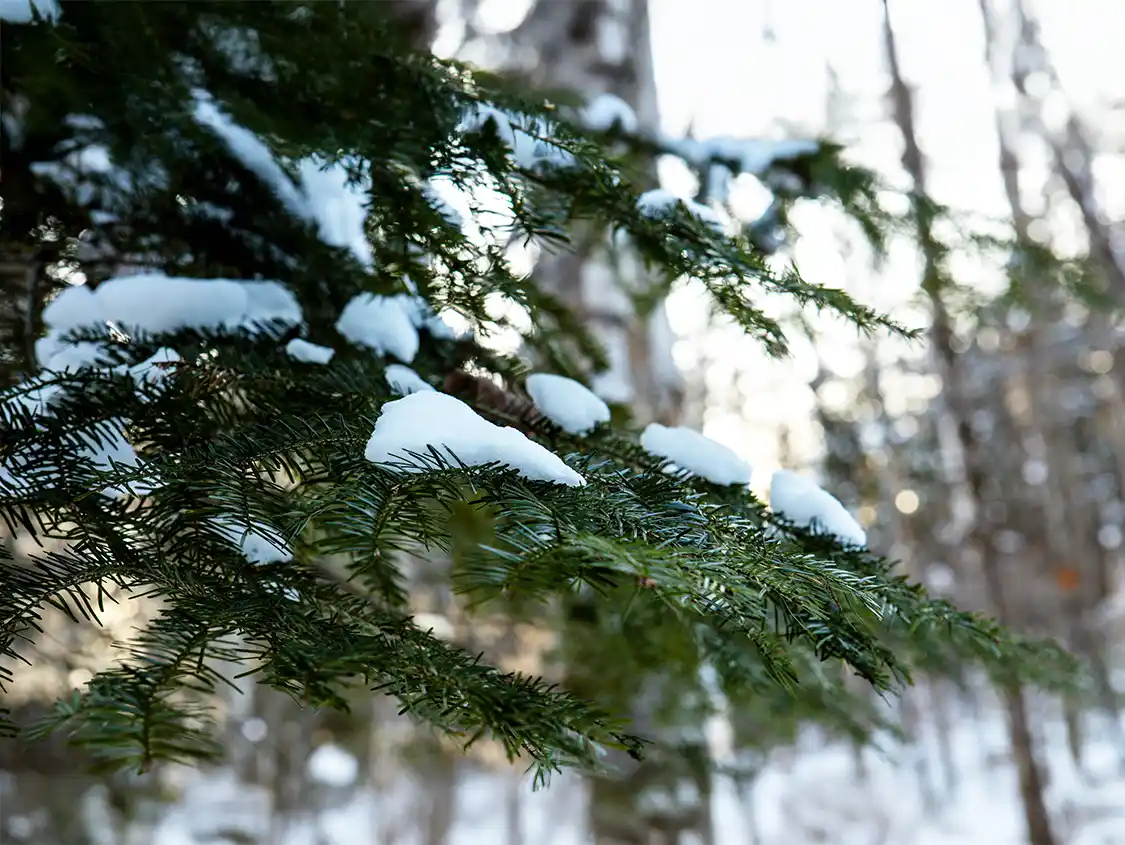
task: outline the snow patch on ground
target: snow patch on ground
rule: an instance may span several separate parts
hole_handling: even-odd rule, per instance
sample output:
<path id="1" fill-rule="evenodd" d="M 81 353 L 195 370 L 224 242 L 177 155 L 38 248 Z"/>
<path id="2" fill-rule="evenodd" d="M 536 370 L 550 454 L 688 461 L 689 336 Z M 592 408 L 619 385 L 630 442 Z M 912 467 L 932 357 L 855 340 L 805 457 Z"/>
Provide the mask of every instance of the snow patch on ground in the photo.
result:
<path id="1" fill-rule="evenodd" d="M 365 450 L 366 460 L 385 465 L 413 462 L 409 452 L 428 455 L 432 446 L 445 456 L 451 454 L 468 467 L 497 463 L 512 468 L 525 478 L 573 486 L 585 485 L 585 479 L 567 465 L 557 456 L 513 428 L 496 426 L 481 417 L 470 407 L 454 397 L 434 391 L 422 391 L 384 404 Z M 394 467 L 403 471 L 425 471 L 417 467 Z"/>
<path id="2" fill-rule="evenodd" d="M 936 720 L 925 706 L 919 735 L 908 745 L 887 741 L 883 754 L 867 748 L 857 753 L 848 743 L 828 740 L 818 730 L 803 730 L 795 743 L 764 754 L 750 791 L 739 793 L 729 779 L 716 776 L 710 807 L 715 845 L 966 845 L 1027 845 L 1016 773 L 1007 750 L 1005 720 L 994 696 L 985 694 L 971 713 L 954 698 L 946 704 L 950 728 L 944 742 L 952 768 L 947 786 L 940 767 Z M 352 753 L 338 745 L 321 745 L 306 762 L 307 790 L 350 790 L 310 801 L 316 808 L 307 811 L 279 805 L 264 787 L 238 780 L 230 769 L 182 769 L 177 779 L 180 800 L 136 817 L 128 840 L 165 845 L 202 845 L 234 830 L 261 842 L 275 829 L 277 845 L 357 845 L 392 837 L 403 843 L 420 843 L 432 805 L 427 782 L 402 773 L 376 793 L 365 781 Z M 526 775 L 516 784 L 513 771 L 478 770 L 462 761 L 450 798 L 449 845 L 487 845 L 508 840 L 547 845 L 588 845 L 588 785 L 572 772 L 555 776 L 549 789 L 533 791 Z M 1120 845 L 1125 839 L 1125 781 L 1116 770 L 1117 753 L 1104 726 L 1088 720 L 1086 780 L 1080 778 L 1066 751 L 1065 727 L 1044 700 L 1034 703 L 1033 719 L 1042 732 L 1041 756 L 1050 774 L 1046 798 L 1059 842 L 1069 845 Z M 514 801 L 518 807 L 519 833 L 508 828 Z M 285 814 L 284 822 L 271 827 L 271 813 Z M 93 841 L 111 841 L 109 828 Z"/>

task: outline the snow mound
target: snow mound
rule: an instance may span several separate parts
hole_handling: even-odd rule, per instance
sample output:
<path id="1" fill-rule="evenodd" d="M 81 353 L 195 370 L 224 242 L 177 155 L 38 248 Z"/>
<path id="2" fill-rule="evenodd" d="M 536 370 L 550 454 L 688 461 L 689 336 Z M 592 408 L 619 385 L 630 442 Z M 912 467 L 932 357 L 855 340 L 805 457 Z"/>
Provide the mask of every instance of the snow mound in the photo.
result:
<path id="1" fill-rule="evenodd" d="M 242 281 L 238 283 L 246 293 L 247 300 L 246 309 L 238 326 L 252 330 L 256 325 L 274 322 L 280 322 L 287 326 L 297 326 L 303 322 L 303 314 L 295 296 L 288 288 L 274 281 Z"/>
<path id="2" fill-rule="evenodd" d="M 109 278 L 92 291 L 83 285 L 67 288 L 44 309 L 43 318 L 49 332 L 36 343 L 36 356 L 44 367 L 61 351 L 78 345 L 63 343 L 61 339 L 66 332 L 78 329 L 93 329 L 112 323 L 124 332 L 157 335 L 186 329 L 207 330 L 231 330 L 241 328 L 254 332 L 260 325 L 276 321 L 288 326 L 299 325 L 303 319 L 300 307 L 291 291 L 276 282 L 174 277 L 156 272 Z"/>
<path id="3" fill-rule="evenodd" d="M 167 333 L 189 328 L 204 329 L 234 329 L 245 317 L 249 301 L 246 290 L 238 283 L 227 279 L 207 279 L 193 280 L 169 277 L 158 274 L 142 274 L 111 279 L 94 290 L 94 298 L 100 320 L 113 322 L 125 331 L 143 331 L 155 334 Z"/>
<path id="4" fill-rule="evenodd" d="M 405 363 L 412 362 L 419 348 L 419 338 L 417 329 L 399 297 L 391 297 L 365 293 L 356 296 L 346 305 L 336 324 L 337 331 L 348 340 L 357 345 L 368 347 L 379 355 L 391 354 Z"/>
<path id="5" fill-rule="evenodd" d="M 593 131 L 606 132 L 616 127 L 627 134 L 635 133 L 639 127 L 638 119 L 632 108 L 621 98 L 613 94 L 605 93 L 593 97 L 582 110 L 581 121 L 584 126 Z"/>
<path id="6" fill-rule="evenodd" d="M 41 316 L 45 325 L 62 332 L 89 325 L 97 320 L 98 306 L 91 287 L 84 285 L 73 285 L 64 289 L 43 307 Z"/>
<path id="7" fill-rule="evenodd" d="M 211 524 L 220 536 L 237 546 L 247 560 L 254 564 L 265 564 L 286 562 L 292 559 L 292 552 L 273 528 L 260 522 L 252 522 L 249 526 L 227 518 L 216 518 L 211 520 Z"/>
<path id="8" fill-rule="evenodd" d="M 712 208 L 689 199 L 683 199 L 664 189 L 653 189 L 642 194 L 638 199 L 637 207 L 641 214 L 650 219 L 665 219 L 673 214 L 677 206 L 682 206 L 694 217 L 712 229 L 721 233 L 725 227 L 721 217 Z"/>
<path id="9" fill-rule="evenodd" d="M 419 330 L 424 329 L 436 338 L 448 339 L 454 336 L 452 329 L 437 315 L 433 314 L 424 298 L 402 294 L 391 296 L 364 293 L 353 297 L 345 307 L 336 324 L 337 331 L 352 343 L 371 349 L 379 355 L 390 354 L 405 363 L 411 363 L 419 349 Z"/>
<path id="10" fill-rule="evenodd" d="M 648 453 L 670 460 L 676 466 L 715 484 L 726 485 L 744 485 L 749 483 L 752 467 L 729 448 L 694 430 L 683 427 L 668 427 L 655 423 L 648 425 L 642 434 L 641 445 Z"/>
<path id="11" fill-rule="evenodd" d="M 770 507 L 775 513 L 797 525 L 834 536 L 843 544 L 856 546 L 866 546 L 866 534 L 859 524 L 837 499 L 810 480 L 791 471 L 779 470 L 772 476 L 770 490 Z"/>
<path id="12" fill-rule="evenodd" d="M 422 391 L 431 391 L 435 389 L 412 369 L 403 365 L 391 364 L 386 368 L 385 377 L 392 391 L 401 396 L 405 396 Z"/>
<path id="13" fill-rule="evenodd" d="M 288 342 L 285 348 L 287 354 L 292 358 L 300 362 L 324 365 L 329 363 L 335 353 L 332 348 L 321 346 L 299 338 L 294 338 Z"/>
<path id="14" fill-rule="evenodd" d="M 527 378 L 526 384 L 528 392 L 538 410 L 546 417 L 565 431 L 572 434 L 585 434 L 599 424 L 610 421 L 610 410 L 606 403 L 588 388 L 574 380 L 554 374 L 533 374 Z"/>
<path id="15" fill-rule="evenodd" d="M 63 345 L 58 348 L 42 366 L 44 371 L 59 374 L 75 373 L 83 369 L 108 365 L 109 359 L 107 351 L 101 344 L 89 342 L 79 342 L 73 344 Z"/>
<path id="16" fill-rule="evenodd" d="M 585 479 L 554 454 L 513 428 L 496 426 L 481 417 L 470 407 L 454 397 L 435 391 L 422 391 L 384 404 L 365 450 L 366 459 L 375 463 L 384 464 L 411 460 L 408 452 L 427 454 L 431 446 L 443 453 L 451 453 L 467 467 L 498 463 L 516 470 L 522 477 L 572 486 L 585 486 Z M 416 467 L 404 471 L 419 471 Z"/>

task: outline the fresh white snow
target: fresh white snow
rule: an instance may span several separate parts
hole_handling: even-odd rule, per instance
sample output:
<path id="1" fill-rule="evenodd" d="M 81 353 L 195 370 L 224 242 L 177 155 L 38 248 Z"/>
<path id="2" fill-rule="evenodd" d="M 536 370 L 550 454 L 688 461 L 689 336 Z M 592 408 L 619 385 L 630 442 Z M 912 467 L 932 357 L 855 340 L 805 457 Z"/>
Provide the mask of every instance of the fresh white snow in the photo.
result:
<path id="1" fill-rule="evenodd" d="M 672 215 L 677 206 L 681 206 L 693 216 L 711 228 L 721 233 L 725 227 L 722 219 L 714 209 L 690 199 L 682 199 L 666 189 L 653 189 L 641 194 L 636 205 L 642 215 L 651 219 L 663 219 Z"/>
<path id="2" fill-rule="evenodd" d="M 419 335 L 411 316 L 400 297 L 364 293 L 356 296 L 346 305 L 336 324 L 337 331 L 352 343 L 372 349 L 378 355 L 390 354 L 406 363 L 412 362 L 419 348 Z"/>
<path id="3" fill-rule="evenodd" d="M 296 298 L 290 289 L 275 281 L 265 281 L 255 280 L 237 282 L 245 291 L 247 299 L 246 309 L 239 324 L 243 328 L 252 329 L 259 324 L 279 322 L 288 327 L 299 325 L 303 322 L 303 314 Z"/>
<path id="4" fill-rule="evenodd" d="M 509 148 L 516 164 L 520 167 L 530 170 L 546 167 L 566 167 L 574 164 L 574 156 L 558 145 L 540 139 L 550 136 L 549 128 L 543 120 L 511 113 L 485 104 L 478 104 L 475 108 L 467 112 L 458 128 L 461 132 L 478 131 L 490 122 L 494 123 L 498 135 Z M 521 124 L 526 125 L 531 132 L 521 128 Z"/>
<path id="5" fill-rule="evenodd" d="M 130 375 L 139 387 L 143 385 L 156 385 L 161 383 L 166 379 L 168 372 L 166 365 L 174 364 L 182 360 L 174 350 L 163 346 L 151 356 L 143 361 L 131 366 L 124 366 L 117 368 L 117 372 Z"/>
<path id="6" fill-rule="evenodd" d="M 433 314 L 424 298 L 402 294 L 391 296 L 364 293 L 353 297 L 345 307 L 336 324 L 337 331 L 352 343 L 369 348 L 379 355 L 390 354 L 405 363 L 412 363 L 419 347 L 419 329 L 425 329 L 435 338 L 448 339 L 454 336 L 452 329 L 437 315 Z"/>
<path id="7" fill-rule="evenodd" d="M 109 421 L 108 430 L 103 425 L 98 438 L 91 432 L 79 435 L 83 443 L 74 454 L 75 464 L 98 473 L 107 473 L 119 466 L 129 469 L 138 469 L 145 465 L 125 436 L 126 420 Z M 34 483 L 24 478 L 25 471 L 33 467 L 33 460 L 25 453 L 16 452 L 0 465 L 0 492 L 29 493 Z M 158 485 L 155 478 L 151 476 L 144 480 L 134 480 L 128 484 L 110 485 L 101 489 L 101 494 L 122 499 L 132 494 L 143 496 L 152 492 Z M 56 483 L 52 475 L 35 475 L 34 487 L 40 489 L 53 489 Z M 37 462 L 33 468 L 40 470 L 46 468 Z"/>
<path id="8" fill-rule="evenodd" d="M 632 108 L 621 98 L 613 94 L 603 93 L 592 98 L 581 112 L 581 122 L 588 129 L 599 132 L 606 132 L 616 127 L 625 133 L 632 134 L 638 130 L 639 122 Z"/>
<path id="9" fill-rule="evenodd" d="M 373 262 L 370 244 L 366 233 L 367 199 L 370 188 L 366 181 L 350 184 L 346 169 L 338 163 L 327 165 L 322 162 L 309 159 L 300 162 L 300 175 L 307 199 L 309 214 L 317 223 L 320 239 L 329 245 L 348 248 L 364 267 L 370 267 Z"/>
<path id="10" fill-rule="evenodd" d="M 49 332 L 35 344 L 37 357 L 44 368 L 62 351 L 71 349 L 75 345 L 63 343 L 60 336 L 71 330 L 103 327 L 110 322 L 124 332 L 156 335 L 186 329 L 209 330 L 244 328 L 251 331 L 265 323 L 277 321 L 289 327 L 302 323 L 301 310 L 292 292 L 277 282 L 172 277 L 156 271 L 108 279 L 92 291 L 84 285 L 66 288 L 44 309 L 43 318 Z"/>
<path id="11" fill-rule="evenodd" d="M 336 351 L 331 348 L 312 343 L 300 338 L 294 338 L 288 342 L 285 348 L 288 355 L 295 360 L 303 362 L 323 365 L 329 363 Z"/>
<path id="12" fill-rule="evenodd" d="M 431 446 L 443 454 L 451 453 L 467 467 L 498 463 L 514 469 L 525 478 L 575 486 L 585 485 L 585 479 L 567 465 L 557 456 L 513 428 L 496 426 L 481 417 L 470 407 L 454 397 L 435 391 L 422 391 L 384 404 L 365 450 L 367 460 L 380 464 L 412 461 L 408 452 L 427 455 Z M 413 466 L 405 471 L 421 471 Z"/>
<path id="13" fill-rule="evenodd" d="M 433 183 L 427 183 L 422 186 L 421 190 L 423 195 L 429 204 L 452 226 L 459 229 L 463 227 L 465 222 L 460 212 L 447 201 Z"/>
<path id="14" fill-rule="evenodd" d="M 610 410 L 607 404 L 589 389 L 577 381 L 554 374 L 537 373 L 529 376 L 526 382 L 527 390 L 537 408 L 546 417 L 565 431 L 572 434 L 585 434 L 599 424 L 610 421 Z"/>
<path id="15" fill-rule="evenodd" d="M 256 175 L 272 189 L 277 197 L 295 217 L 310 220 L 308 202 L 297 185 L 281 166 L 267 145 L 253 132 L 237 123 L 217 106 L 212 96 L 201 88 L 192 91 L 195 104 L 194 114 L 196 122 L 210 129 L 225 142 L 230 151 L 245 167 Z"/>
<path id="16" fill-rule="evenodd" d="M 41 317 L 45 325 L 62 332 L 76 328 L 90 325 L 95 321 L 98 307 L 91 288 L 87 284 L 69 286 L 58 293 L 42 310 Z"/>
<path id="17" fill-rule="evenodd" d="M 87 178 L 93 174 L 107 181 L 110 186 L 124 192 L 130 191 L 134 183 L 129 173 L 114 164 L 107 148 L 99 143 L 73 149 L 58 161 L 41 161 L 31 163 L 30 170 L 38 177 L 50 180 L 73 197 L 76 202 L 82 205 L 90 205 L 98 194 L 98 188 L 93 181 Z M 147 179 L 155 183 L 161 182 L 165 175 L 158 166 L 154 166 L 146 172 Z M 97 215 L 102 215 L 101 221 L 114 219 L 112 213 L 102 209 L 95 209 Z"/>
<path id="18" fill-rule="evenodd" d="M 111 435 L 100 443 L 95 442 L 94 437 L 88 437 L 89 445 L 78 453 L 79 460 L 88 464 L 91 468 L 101 472 L 112 471 L 117 464 L 129 469 L 137 469 L 144 465 L 137 455 L 132 445 L 125 439 L 124 432 L 125 420 L 119 420 L 114 422 L 114 429 Z M 123 498 L 132 494 L 144 496 L 154 490 L 156 486 L 148 481 L 136 481 L 126 485 L 112 485 L 101 490 L 105 495 Z"/>
<path id="19" fill-rule="evenodd" d="M 770 488 L 770 507 L 774 512 L 797 525 L 832 535 L 846 545 L 866 546 L 866 534 L 859 524 L 837 499 L 810 480 L 796 473 L 780 469 L 772 476 Z"/>
<path id="20" fill-rule="evenodd" d="M 101 344 L 89 342 L 79 342 L 59 347 L 42 366 L 44 371 L 58 374 L 79 372 L 79 370 L 92 367 L 105 366 L 109 361 L 108 351 Z"/>
<path id="21" fill-rule="evenodd" d="M 857 754 L 847 741 L 834 741 L 813 729 L 803 729 L 794 743 L 763 753 L 750 793 L 738 794 L 729 778 L 716 775 L 708 809 L 713 821 L 715 845 L 825 845 L 1027 845 L 1017 774 L 1007 749 L 1004 710 L 988 695 L 976 717 L 955 703 L 949 709 L 948 749 L 954 777 L 951 790 L 940 785 L 938 736 L 929 707 L 914 743 L 884 742 L 885 754 L 868 748 Z M 269 839 L 272 820 L 278 845 L 363 845 L 392 830 L 402 842 L 420 842 L 432 799 L 428 782 L 407 771 L 375 787 L 361 768 L 351 785 L 356 791 L 336 800 L 313 799 L 313 809 L 280 807 L 266 786 L 239 779 L 231 768 L 182 768 L 175 771 L 175 799 L 150 807 L 130 823 L 126 839 L 162 845 L 199 845 L 233 829 L 257 840 Z M 513 770 L 479 767 L 465 761 L 459 766 L 449 806 L 452 825 L 446 840 L 452 845 L 488 845 L 509 838 L 548 845 L 592 845 L 586 822 L 589 812 L 587 783 L 570 771 L 553 778 L 550 788 L 534 791 L 526 774 L 516 786 Z M 1106 728 L 1089 723 L 1086 779 L 1080 778 L 1067 754 L 1064 725 L 1038 701 L 1035 720 L 1042 728 L 1042 760 L 1049 773 L 1046 798 L 1060 841 L 1072 845 L 1118 845 L 1125 840 L 1125 781 L 1116 770 L 1116 754 Z M 329 753 L 317 748 L 307 762 L 305 789 L 344 789 L 352 768 L 347 749 L 333 744 Z M 251 718 L 242 727 L 251 742 L 274 741 L 276 726 Z M 121 840 L 107 821 L 93 842 Z M 925 792 L 936 792 L 937 806 L 926 806 Z M 519 828 L 512 830 L 505 820 L 514 816 Z"/>
<path id="22" fill-rule="evenodd" d="M 220 535 L 238 547 L 247 560 L 254 564 L 265 564 L 286 562 L 292 559 L 292 552 L 280 537 L 275 529 L 260 522 L 254 522 L 250 525 L 227 518 L 213 518 L 210 523 Z"/>
<path id="23" fill-rule="evenodd" d="M 125 437 L 124 431 L 127 420 L 111 420 L 107 431 L 104 425 L 98 438 L 92 432 L 79 435 L 83 443 L 74 454 L 76 464 L 87 470 L 102 473 L 111 472 L 118 466 L 128 470 L 144 466 L 133 447 Z M 37 472 L 48 468 L 28 455 L 17 452 L 0 465 L 0 492 L 17 493 L 30 492 L 34 489 L 54 489 L 57 476 L 38 473 L 29 481 L 24 474 L 33 467 Z M 132 494 L 143 496 L 153 491 L 158 485 L 154 476 L 146 479 L 132 481 L 127 484 L 109 485 L 101 490 L 102 495 L 118 498 L 125 498 Z"/>
<path id="24" fill-rule="evenodd" d="M 242 320 L 248 308 L 248 298 L 245 289 L 237 282 L 225 279 L 186 279 L 147 273 L 111 279 L 98 286 L 94 293 L 98 322 L 111 321 L 126 332 L 138 331 L 155 334 L 167 333 L 185 329 L 234 329 Z"/>
<path id="25" fill-rule="evenodd" d="M 431 391 L 435 389 L 412 369 L 404 365 L 392 364 L 386 367 L 385 378 L 394 393 L 404 396 L 423 391 Z"/>
<path id="26" fill-rule="evenodd" d="M 678 469 L 682 469 L 716 484 L 725 485 L 748 485 L 751 475 L 751 466 L 731 449 L 692 429 L 684 427 L 669 427 L 656 423 L 650 423 L 641 436 L 641 446 L 651 454 L 670 460 Z"/>
<path id="27" fill-rule="evenodd" d="M 209 93 L 200 89 L 194 89 L 195 121 L 211 130 L 224 141 L 230 151 L 249 170 L 267 184 L 290 213 L 299 219 L 316 225 L 319 237 L 327 244 L 350 249 L 360 263 L 367 267 L 371 267 L 372 257 L 365 230 L 367 186 L 361 182 L 351 185 L 345 168 L 339 163 L 328 163 L 315 159 L 305 159 L 298 164 L 299 183 L 288 174 L 267 144 L 253 132 L 237 123 L 217 105 Z"/>
<path id="28" fill-rule="evenodd" d="M 816 141 L 805 139 L 775 140 L 738 138 L 730 136 L 719 136 L 706 139 L 678 139 L 666 141 L 667 146 L 675 153 L 697 168 L 702 168 L 717 160 L 729 161 L 735 164 L 738 171 L 759 176 L 777 161 L 794 159 L 802 155 L 814 154 L 820 147 Z"/>

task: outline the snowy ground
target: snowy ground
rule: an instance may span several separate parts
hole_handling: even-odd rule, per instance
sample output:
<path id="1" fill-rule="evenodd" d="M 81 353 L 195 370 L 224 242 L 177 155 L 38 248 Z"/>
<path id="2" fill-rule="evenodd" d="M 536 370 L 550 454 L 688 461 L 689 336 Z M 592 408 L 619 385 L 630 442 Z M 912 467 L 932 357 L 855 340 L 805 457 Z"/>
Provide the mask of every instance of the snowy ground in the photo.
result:
<path id="1" fill-rule="evenodd" d="M 952 729 L 950 746 L 955 765 L 952 791 L 941 789 L 933 731 L 922 736 L 917 746 L 893 747 L 886 752 L 864 751 L 861 777 L 853 750 L 845 745 L 824 743 L 811 736 L 798 747 L 778 752 L 758 781 L 750 814 L 725 783 L 720 785 L 714 807 L 718 845 L 802 845 L 814 843 L 862 845 L 1022 845 L 1024 838 L 1015 774 L 1007 756 L 1004 724 L 995 710 L 979 722 L 961 717 Z M 1045 719 L 1043 758 L 1049 769 L 1048 801 L 1062 845 L 1125 845 L 1125 778 L 1117 769 L 1117 754 L 1091 723 L 1085 776 L 1080 776 L 1068 757 L 1061 724 Z M 414 790 L 404 784 L 381 801 L 364 791 L 313 818 L 289 821 L 284 832 L 275 828 L 261 840 L 296 845 L 358 845 L 380 840 L 387 826 L 397 830 L 396 844 L 416 845 L 422 841 L 418 827 L 425 814 Z M 267 834 L 265 815 L 266 797 L 214 776 L 194 778 L 150 839 L 156 845 L 197 845 L 220 826 Z M 584 845 L 582 784 L 576 778 L 559 778 L 548 791 L 533 792 L 524 783 L 521 806 L 522 842 L 538 845 Z M 508 786 L 500 776 L 479 774 L 461 779 L 449 845 L 487 845 L 507 841 L 505 795 Z M 355 775 L 355 763 L 343 755 L 322 755 L 315 774 L 323 782 L 349 783 Z M 924 769 L 935 784 L 936 809 L 928 812 L 919 776 Z M 752 816 L 756 835 L 747 826 Z"/>

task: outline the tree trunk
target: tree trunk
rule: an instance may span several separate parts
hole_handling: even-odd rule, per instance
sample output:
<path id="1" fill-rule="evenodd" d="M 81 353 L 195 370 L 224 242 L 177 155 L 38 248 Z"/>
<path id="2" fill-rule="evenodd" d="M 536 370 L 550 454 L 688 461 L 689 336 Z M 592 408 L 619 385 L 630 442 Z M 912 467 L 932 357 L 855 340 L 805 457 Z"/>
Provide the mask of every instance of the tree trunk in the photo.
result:
<path id="1" fill-rule="evenodd" d="M 1080 481 L 1073 466 L 1081 445 L 1075 442 L 1075 427 L 1066 420 L 1057 421 L 1057 403 L 1046 392 L 1051 379 L 1052 351 L 1043 335 L 1047 316 L 1058 316 L 1059 308 L 1050 308 L 1046 300 L 1050 292 L 1037 288 L 1032 291 L 1044 314 L 1038 314 L 1031 328 L 1031 363 L 1035 371 L 1028 380 L 1039 432 L 1045 441 L 1050 483 L 1039 486 L 1047 499 L 1045 518 L 1048 525 L 1063 523 L 1048 534 L 1056 565 L 1068 561 L 1082 564 L 1083 578 L 1065 613 L 1070 623 L 1069 637 L 1072 647 L 1089 662 L 1094 677 L 1097 702 L 1107 714 L 1120 761 L 1125 765 L 1125 736 L 1120 725 L 1120 706 L 1104 655 L 1107 645 L 1093 623 L 1093 616 L 1113 589 L 1106 559 L 1091 543 L 1096 527 L 1090 524 L 1088 509 L 1078 506 Z M 1087 230 L 1091 253 L 1107 275 L 1107 288 L 1125 302 L 1125 269 L 1113 249 L 1110 234 L 1097 209 L 1093 190 L 1092 153 L 1074 114 L 1067 119 L 1065 140 L 1056 139 L 1036 112 L 1039 105 L 1029 93 L 1027 82 L 1032 70 L 1028 56 L 1038 56 L 1040 68 L 1057 88 L 1057 77 L 1038 36 L 1037 26 L 1018 1 L 1020 61 L 1012 61 L 1010 79 L 1053 153 L 1055 169 L 1062 178 L 1072 201 L 1079 207 Z M 1013 127 L 997 112 L 1001 169 L 1019 243 L 1030 244 L 1030 217 L 1023 208 L 1018 185 L 1018 159 L 1014 152 L 1016 139 Z M 998 84 L 1003 82 L 1004 74 L 995 52 L 996 29 L 987 0 L 979 0 L 986 37 L 986 59 Z M 1069 746 L 1076 764 L 1082 760 L 1079 702 L 1069 696 L 1066 703 Z M 1121 401 L 1121 380 L 1117 380 L 1110 400 Z M 1094 320 L 1096 331 L 1105 320 Z"/>
<path id="2" fill-rule="evenodd" d="M 735 790 L 742 813 L 745 838 L 745 845 L 758 845 L 760 840 L 755 803 L 755 790 L 757 774 L 751 774 L 739 775 L 735 781 Z"/>
<path id="3" fill-rule="evenodd" d="M 936 816 L 939 806 L 938 797 L 934 790 L 924 746 L 920 739 L 920 733 L 922 724 L 917 703 L 914 698 L 912 689 L 905 689 L 899 697 L 902 727 L 909 738 L 909 752 L 912 758 L 916 781 L 922 800 L 924 812 L 929 816 Z"/>
<path id="4" fill-rule="evenodd" d="M 680 418 L 683 402 L 682 384 L 659 359 L 669 356 L 667 315 L 661 302 L 651 314 L 637 314 L 624 291 L 645 271 L 633 257 L 611 249 L 607 233 L 599 229 L 587 231 L 568 253 L 541 255 L 534 272 L 537 282 L 566 302 L 607 349 L 611 370 L 593 383 L 608 401 L 629 405 L 634 419 L 642 425 L 653 420 L 672 424 Z M 587 98 L 599 94 L 616 94 L 634 110 L 641 130 L 656 131 L 658 120 L 646 0 L 611 2 L 604 0 L 539 0 L 510 37 L 531 83 L 572 91 Z M 704 740 L 673 746 L 664 742 L 643 701 L 634 703 L 633 729 L 657 741 L 649 760 L 638 763 L 622 755 L 609 755 L 614 775 L 590 779 L 589 826 L 596 845 L 649 845 L 653 840 L 672 845 L 692 838 L 703 845 L 713 841 L 710 817 L 710 757 Z M 655 814 L 642 798 L 649 788 L 676 795 L 691 794 L 697 799 Z M 626 389 L 610 393 L 609 385 Z"/>
<path id="5" fill-rule="evenodd" d="M 506 782 L 505 808 L 506 824 L 506 845 L 523 845 L 523 799 L 522 780 L 517 769 L 511 773 Z"/>
<path id="6" fill-rule="evenodd" d="M 988 474 L 986 453 L 971 425 L 970 410 L 967 406 L 962 369 L 953 345 L 953 330 L 943 297 L 944 290 L 937 250 L 927 214 L 919 202 L 917 208 L 918 234 L 924 262 L 923 290 L 929 299 L 933 313 L 931 336 L 945 388 L 946 407 L 956 426 L 965 470 L 967 492 L 974 507 L 972 539 L 979 556 L 989 602 L 1000 619 L 1012 622 L 995 550 L 982 518 Z M 1011 747 L 1019 773 L 1020 790 L 1030 845 L 1057 845 L 1044 801 L 1042 776 L 1034 752 L 1024 692 L 1018 684 L 1008 684 L 1003 690 L 1008 716 Z M 915 129 L 912 96 L 900 70 L 888 0 L 883 0 L 886 54 L 892 78 L 891 96 L 895 115 L 904 143 L 903 163 L 913 182 L 916 198 L 926 197 L 925 168 Z"/>
<path id="7" fill-rule="evenodd" d="M 938 748 L 938 758 L 941 770 L 942 786 L 947 796 L 955 794 L 957 790 L 957 770 L 952 741 L 952 722 L 950 718 L 950 698 L 946 682 L 935 678 L 929 683 L 931 708 L 933 716 Z"/>

